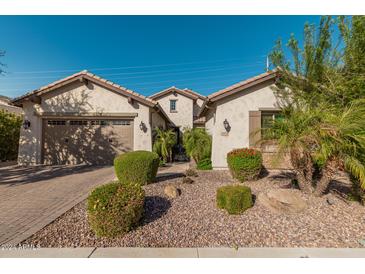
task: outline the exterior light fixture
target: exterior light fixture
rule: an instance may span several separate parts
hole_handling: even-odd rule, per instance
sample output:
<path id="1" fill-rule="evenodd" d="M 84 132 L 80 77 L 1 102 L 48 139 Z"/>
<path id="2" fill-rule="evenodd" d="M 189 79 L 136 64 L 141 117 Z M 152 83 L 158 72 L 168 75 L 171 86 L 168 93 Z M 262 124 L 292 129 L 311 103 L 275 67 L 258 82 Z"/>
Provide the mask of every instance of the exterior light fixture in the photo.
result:
<path id="1" fill-rule="evenodd" d="M 226 131 L 229 132 L 231 128 L 231 127 L 228 121 L 227 120 L 226 118 L 223 122 L 223 125 Z"/>
<path id="2" fill-rule="evenodd" d="M 146 132 L 147 128 L 144 122 L 142 120 L 139 126 L 139 127 L 142 131 Z"/>
<path id="3" fill-rule="evenodd" d="M 22 125 L 25 130 L 30 128 L 31 123 L 30 122 L 29 120 L 24 120 L 23 124 Z"/>

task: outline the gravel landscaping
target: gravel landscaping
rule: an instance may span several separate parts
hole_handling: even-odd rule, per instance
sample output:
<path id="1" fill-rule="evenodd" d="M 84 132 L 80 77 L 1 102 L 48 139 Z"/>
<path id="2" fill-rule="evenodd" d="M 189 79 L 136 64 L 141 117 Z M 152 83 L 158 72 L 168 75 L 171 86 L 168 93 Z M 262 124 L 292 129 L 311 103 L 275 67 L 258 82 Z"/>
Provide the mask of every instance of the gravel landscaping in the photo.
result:
<path id="1" fill-rule="evenodd" d="M 216 207 L 216 188 L 234 182 L 226 171 L 207 171 L 199 173 L 199 177 L 193 178 L 195 182 L 191 184 L 183 184 L 181 178 L 162 179 L 156 183 L 145 186 L 146 195 L 145 210 L 145 216 L 141 226 L 123 237 L 114 239 L 98 238 L 91 232 L 87 220 L 85 207 L 86 203 L 82 202 L 24 242 L 23 244 L 39 245 L 43 247 L 117 247 L 121 246 L 130 247 L 362 247 L 358 240 L 365 239 L 365 208 L 355 202 L 346 203 L 332 194 L 328 194 L 320 198 L 301 195 L 307 202 L 308 206 L 304 212 L 292 214 L 280 214 L 272 212 L 256 200 L 254 206 L 240 215 L 231 215 Z M 257 197 L 259 193 L 275 188 L 280 188 L 289 183 L 291 179 L 281 172 L 271 172 L 261 180 L 244 183 L 252 189 L 253 194 Z M 164 194 L 164 187 L 169 184 L 173 184 L 181 190 L 181 195 L 174 199 L 168 199 Z"/>

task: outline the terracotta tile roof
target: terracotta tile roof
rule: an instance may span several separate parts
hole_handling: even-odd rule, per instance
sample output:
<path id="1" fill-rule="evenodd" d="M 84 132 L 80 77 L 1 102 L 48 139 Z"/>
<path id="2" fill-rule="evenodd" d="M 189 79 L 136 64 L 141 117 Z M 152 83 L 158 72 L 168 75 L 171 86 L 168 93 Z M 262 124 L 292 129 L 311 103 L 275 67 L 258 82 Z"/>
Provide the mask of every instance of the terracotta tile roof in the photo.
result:
<path id="1" fill-rule="evenodd" d="M 237 83 L 228 87 L 211 94 L 207 97 L 209 101 L 215 101 L 224 97 L 221 95 L 227 96 L 233 94 L 235 94 L 231 92 L 239 88 L 240 91 L 247 88 L 263 82 L 264 81 L 268 80 L 273 79 L 275 78 L 277 74 L 277 70 L 273 70 L 261 74 L 256 76 Z"/>
<path id="2" fill-rule="evenodd" d="M 195 100 L 199 98 L 204 98 L 205 101 L 205 97 L 191 90 L 187 89 L 180 89 L 174 86 L 172 86 L 156 93 L 150 96 L 148 97 L 152 99 L 156 99 L 161 97 L 172 92 L 176 92 Z"/>
<path id="3" fill-rule="evenodd" d="M 184 88 L 184 91 L 186 91 L 198 97 L 203 100 L 206 100 L 207 98 L 207 97 L 200 94 L 190 89 L 186 88 Z"/>
<path id="4" fill-rule="evenodd" d="M 134 97 L 134 98 L 150 105 L 156 105 L 157 102 L 149 98 L 131 90 L 121 86 L 113 82 L 100 77 L 86 70 L 84 70 L 64 78 L 51 83 L 38 89 L 34 90 L 12 100 L 12 104 L 16 104 L 25 99 L 33 95 L 41 95 L 54 89 L 80 78 L 85 77 L 86 79 L 93 80 L 100 84 L 104 85 L 106 87 L 114 88 L 115 90 L 120 92 L 127 96 L 130 95 Z"/>

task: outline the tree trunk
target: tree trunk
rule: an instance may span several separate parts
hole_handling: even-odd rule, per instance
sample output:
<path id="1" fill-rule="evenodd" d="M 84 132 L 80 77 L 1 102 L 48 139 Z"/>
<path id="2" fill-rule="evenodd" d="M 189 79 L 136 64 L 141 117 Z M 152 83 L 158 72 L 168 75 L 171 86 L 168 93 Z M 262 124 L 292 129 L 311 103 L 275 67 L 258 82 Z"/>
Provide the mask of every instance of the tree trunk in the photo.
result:
<path id="1" fill-rule="evenodd" d="M 327 189 L 330 182 L 331 182 L 331 178 L 327 175 L 323 174 L 321 178 L 317 183 L 314 193 L 315 196 L 319 196 L 318 197 L 323 195 Z"/>
<path id="2" fill-rule="evenodd" d="M 312 180 L 308 180 L 308 179 L 304 174 L 302 171 L 297 171 L 296 174 L 296 179 L 297 177 L 299 187 L 304 193 L 309 194 L 313 193 Z"/>
<path id="3" fill-rule="evenodd" d="M 312 179 L 313 173 L 313 166 L 310 154 L 308 153 L 302 153 L 304 152 L 297 150 L 299 149 L 293 149 L 290 153 L 290 157 L 291 163 L 295 171 L 298 182 L 299 188 L 305 193 L 309 194 L 313 193 Z"/>
<path id="4" fill-rule="evenodd" d="M 314 194 L 317 196 L 320 196 L 324 194 L 327 189 L 329 184 L 334 177 L 337 171 L 338 164 L 335 160 L 329 159 L 331 160 L 328 160 L 322 169 L 322 174 L 321 179 L 317 182 Z"/>

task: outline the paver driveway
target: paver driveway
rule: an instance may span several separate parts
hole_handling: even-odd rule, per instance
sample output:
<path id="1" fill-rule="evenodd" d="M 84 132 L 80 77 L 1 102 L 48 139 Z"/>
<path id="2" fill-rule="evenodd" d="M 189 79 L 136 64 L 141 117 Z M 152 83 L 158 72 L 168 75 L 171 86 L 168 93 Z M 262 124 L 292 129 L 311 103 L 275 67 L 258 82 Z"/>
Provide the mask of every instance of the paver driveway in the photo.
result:
<path id="1" fill-rule="evenodd" d="M 33 234 L 51 222 L 78 203 L 85 199 L 92 188 L 96 186 L 112 180 L 115 178 L 113 167 L 87 166 L 79 166 L 30 167 L 13 166 L 0 168 L 0 246 L 6 244 L 15 244 L 19 243 Z"/>

